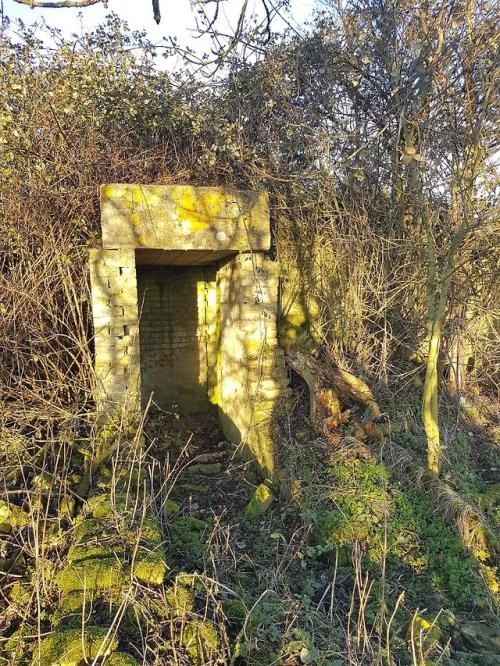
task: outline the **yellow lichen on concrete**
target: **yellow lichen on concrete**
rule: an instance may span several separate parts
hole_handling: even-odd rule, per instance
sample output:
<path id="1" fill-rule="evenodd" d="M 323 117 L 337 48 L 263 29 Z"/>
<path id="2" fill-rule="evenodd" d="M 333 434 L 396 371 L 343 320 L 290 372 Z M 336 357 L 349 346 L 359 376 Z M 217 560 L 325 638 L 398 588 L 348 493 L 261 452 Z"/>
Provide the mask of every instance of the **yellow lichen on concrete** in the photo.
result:
<path id="1" fill-rule="evenodd" d="M 225 188 L 196 187 L 184 185 L 168 186 L 108 184 L 101 187 L 101 199 L 103 247 L 107 249 L 145 247 L 153 249 L 178 250 L 196 249 L 246 251 L 250 249 L 262 251 L 270 248 L 270 235 L 268 198 L 265 192 L 242 191 Z"/>
<path id="2" fill-rule="evenodd" d="M 180 222 L 184 229 L 193 232 L 204 230 L 211 224 L 215 223 L 216 219 L 227 199 L 227 194 L 218 190 L 210 190 L 197 193 L 195 188 L 187 186 L 177 186 L 172 193 L 172 197 L 176 204 L 176 213 Z"/>
<path id="3" fill-rule="evenodd" d="M 277 264 L 264 256 L 263 252 L 271 248 L 268 193 L 217 187 L 195 187 L 188 185 L 161 186 L 132 184 L 108 184 L 101 187 L 103 250 L 94 250 L 91 256 L 91 276 L 95 332 L 97 401 L 100 412 L 122 404 L 136 409 L 154 393 L 154 399 L 162 401 L 169 395 L 163 377 L 167 366 L 177 394 L 184 395 L 174 382 L 196 392 L 197 400 L 184 401 L 183 408 L 214 405 L 218 406 L 220 421 L 226 436 L 255 459 L 265 477 L 273 476 L 275 457 L 272 419 L 287 378 L 277 340 L 278 276 Z M 185 288 L 187 271 L 181 281 L 177 273 L 162 270 L 170 265 L 189 266 L 189 252 L 195 264 L 222 261 L 209 275 L 205 265 L 196 280 L 196 301 Z M 166 290 L 168 298 L 162 296 L 164 273 L 175 283 L 175 292 Z M 164 327 L 149 334 L 147 327 L 162 316 Z M 157 283 L 153 281 L 150 262 L 158 273 Z M 158 312 L 167 302 L 166 317 Z M 139 299 L 141 289 L 147 297 Z M 193 375 L 195 382 L 185 380 Z M 145 281 L 151 288 L 143 289 Z"/>

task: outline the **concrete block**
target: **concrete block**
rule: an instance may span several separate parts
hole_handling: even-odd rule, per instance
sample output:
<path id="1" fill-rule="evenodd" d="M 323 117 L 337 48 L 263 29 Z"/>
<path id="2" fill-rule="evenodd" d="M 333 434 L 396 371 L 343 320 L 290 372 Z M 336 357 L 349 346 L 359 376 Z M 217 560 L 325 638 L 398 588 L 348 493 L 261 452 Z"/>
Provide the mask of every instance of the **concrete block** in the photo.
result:
<path id="1" fill-rule="evenodd" d="M 260 251 L 269 249 L 270 243 L 268 196 L 265 192 L 243 191 L 209 187 L 110 184 L 101 186 L 101 217 L 103 244 L 105 248 L 155 248 L 167 250 L 231 250 L 238 251 L 249 249 Z"/>

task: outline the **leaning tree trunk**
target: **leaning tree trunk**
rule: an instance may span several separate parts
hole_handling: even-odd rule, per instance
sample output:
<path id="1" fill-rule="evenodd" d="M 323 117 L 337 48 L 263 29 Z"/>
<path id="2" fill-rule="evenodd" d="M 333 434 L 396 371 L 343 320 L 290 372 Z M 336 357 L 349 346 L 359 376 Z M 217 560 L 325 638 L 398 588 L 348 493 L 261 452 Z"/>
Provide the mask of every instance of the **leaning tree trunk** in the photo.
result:
<path id="1" fill-rule="evenodd" d="M 439 423 L 438 386 L 438 361 L 441 336 L 441 324 L 436 317 L 430 338 L 423 392 L 422 415 L 424 428 L 427 440 L 427 458 L 429 470 L 437 474 L 440 472 L 441 449 Z"/>

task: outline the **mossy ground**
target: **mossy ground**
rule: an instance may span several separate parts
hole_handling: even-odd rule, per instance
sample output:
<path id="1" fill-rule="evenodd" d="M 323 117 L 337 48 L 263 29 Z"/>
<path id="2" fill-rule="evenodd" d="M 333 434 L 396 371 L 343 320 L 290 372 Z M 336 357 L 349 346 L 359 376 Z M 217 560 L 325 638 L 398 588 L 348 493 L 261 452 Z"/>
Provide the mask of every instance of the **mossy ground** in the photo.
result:
<path id="1" fill-rule="evenodd" d="M 113 486 L 113 475 L 103 470 L 94 494 L 71 521 L 67 515 L 61 525 L 61 537 L 54 541 L 40 567 L 30 569 L 10 556 L 13 578 L 8 579 L 11 619 L 5 626 L 9 640 L 2 649 L 11 663 L 30 664 L 36 628 L 29 620 L 39 614 L 42 628 L 51 638 L 42 649 L 51 650 L 57 638 L 81 629 L 82 613 L 99 629 L 116 626 L 111 664 L 141 663 L 145 643 L 149 647 L 145 663 L 176 663 L 182 666 L 222 663 L 253 666 L 313 664 L 331 666 L 346 664 L 412 664 L 412 651 L 422 652 L 425 665 L 439 659 L 444 666 L 481 666 L 491 662 L 498 638 L 495 613 L 495 563 L 491 553 L 470 553 L 433 505 L 430 496 L 407 481 L 402 482 L 380 458 L 335 449 L 311 435 L 304 404 L 298 408 L 281 414 L 290 435 L 280 442 L 280 474 L 270 486 L 276 500 L 260 515 L 248 515 L 249 501 L 261 482 L 250 464 L 242 464 L 218 430 L 215 419 L 178 418 L 152 415 L 145 430 L 149 458 L 140 462 L 157 471 L 149 476 L 135 468 Z M 480 498 L 488 517 L 494 520 L 499 496 L 477 466 L 461 462 L 454 477 L 451 463 L 447 474 L 464 496 Z M 412 418 L 394 434 L 400 445 L 420 456 L 419 432 Z M 456 455 L 476 456 L 473 430 L 461 430 L 455 439 Z M 153 488 L 136 496 L 155 498 L 147 506 L 131 501 L 127 486 L 143 487 L 146 479 L 154 478 Z M 144 576 L 132 575 L 133 562 L 144 566 Z M 42 592 L 38 603 L 35 584 Z M 481 452 L 483 464 L 489 454 Z"/>

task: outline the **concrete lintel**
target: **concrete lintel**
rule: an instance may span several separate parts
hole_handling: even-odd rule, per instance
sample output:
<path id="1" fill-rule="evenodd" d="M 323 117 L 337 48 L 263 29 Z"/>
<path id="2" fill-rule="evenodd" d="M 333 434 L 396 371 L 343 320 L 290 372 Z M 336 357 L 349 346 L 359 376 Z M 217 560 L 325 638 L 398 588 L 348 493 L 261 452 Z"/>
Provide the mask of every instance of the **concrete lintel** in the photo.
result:
<path id="1" fill-rule="evenodd" d="M 256 251 L 270 250 L 270 229 L 268 196 L 266 192 L 246 191 L 217 187 L 196 187 L 185 185 L 162 186 L 158 185 L 123 184 L 106 184 L 101 187 L 101 217 L 103 244 L 104 249 L 123 248 L 141 248 L 171 250 Z"/>

